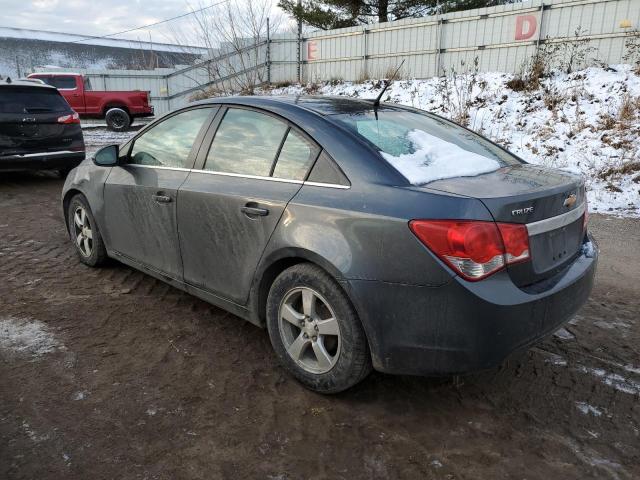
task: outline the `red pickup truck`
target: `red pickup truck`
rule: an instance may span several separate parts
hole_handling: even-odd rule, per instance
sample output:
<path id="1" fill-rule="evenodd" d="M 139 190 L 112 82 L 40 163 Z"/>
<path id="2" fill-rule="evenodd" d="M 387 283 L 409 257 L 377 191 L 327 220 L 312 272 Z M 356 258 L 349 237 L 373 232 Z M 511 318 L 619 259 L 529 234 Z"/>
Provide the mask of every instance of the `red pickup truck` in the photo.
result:
<path id="1" fill-rule="evenodd" d="M 95 91 L 91 89 L 90 80 L 82 75 L 73 73 L 47 73 L 39 72 L 30 74 L 28 78 L 39 79 L 57 88 L 70 105 L 81 117 L 92 118 L 105 118 L 108 127 L 115 131 L 124 131 L 128 129 L 134 118 L 152 116 L 154 112 L 152 107 L 149 103 L 149 96 L 147 91 Z"/>

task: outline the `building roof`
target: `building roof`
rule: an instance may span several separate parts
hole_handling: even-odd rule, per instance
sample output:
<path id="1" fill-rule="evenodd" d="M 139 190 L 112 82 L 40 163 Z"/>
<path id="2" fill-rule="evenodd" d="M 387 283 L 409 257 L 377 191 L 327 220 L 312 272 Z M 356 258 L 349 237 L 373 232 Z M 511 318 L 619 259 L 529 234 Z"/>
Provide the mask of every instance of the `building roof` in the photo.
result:
<path id="1" fill-rule="evenodd" d="M 29 40 L 43 41 L 82 45 L 90 45 L 141 50 L 140 49 L 168 52 L 188 53 L 202 55 L 206 54 L 208 50 L 204 47 L 190 46 L 186 46 L 171 44 L 113 38 L 104 38 L 93 36 L 27 29 L 11 27 L 0 27 L 0 38 L 7 38 Z"/>

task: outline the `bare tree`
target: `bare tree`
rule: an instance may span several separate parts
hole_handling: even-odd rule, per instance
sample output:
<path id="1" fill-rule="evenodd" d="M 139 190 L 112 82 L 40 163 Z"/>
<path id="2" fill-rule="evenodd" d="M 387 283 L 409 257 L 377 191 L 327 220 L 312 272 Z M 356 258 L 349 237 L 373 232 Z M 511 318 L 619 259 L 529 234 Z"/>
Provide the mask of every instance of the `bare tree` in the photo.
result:
<path id="1" fill-rule="evenodd" d="M 201 4 L 190 7 L 193 12 L 188 23 L 178 30 L 173 31 L 173 43 L 185 46 L 195 44 L 201 45 L 207 48 L 209 58 L 196 64 L 191 71 L 185 71 L 184 74 L 201 89 L 203 95 L 219 93 L 226 94 L 233 92 L 253 93 L 254 89 L 266 79 L 267 26 L 269 22 L 271 32 L 278 30 L 283 20 L 282 15 L 274 11 L 271 0 L 254 0 L 247 2 L 236 0 L 230 0 L 225 3 L 212 8 L 206 8 Z"/>

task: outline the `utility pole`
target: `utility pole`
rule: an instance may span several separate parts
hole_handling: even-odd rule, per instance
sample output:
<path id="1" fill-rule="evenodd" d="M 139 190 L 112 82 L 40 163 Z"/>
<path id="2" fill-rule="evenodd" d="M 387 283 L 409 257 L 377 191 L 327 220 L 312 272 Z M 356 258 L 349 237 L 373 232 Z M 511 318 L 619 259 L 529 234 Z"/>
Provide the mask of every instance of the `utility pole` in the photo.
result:
<path id="1" fill-rule="evenodd" d="M 302 81 L 302 73 L 301 69 L 302 61 L 302 19 L 300 15 L 298 17 L 298 31 L 297 54 L 297 79 L 300 84 Z M 300 13 L 302 5 L 302 0 L 297 0 L 297 5 Z"/>
<path id="2" fill-rule="evenodd" d="M 271 82 L 271 67 L 270 44 L 271 43 L 270 36 L 270 20 L 267 16 L 267 30 L 266 34 L 267 38 L 266 51 L 266 58 L 267 78 L 267 82 L 270 86 Z"/>

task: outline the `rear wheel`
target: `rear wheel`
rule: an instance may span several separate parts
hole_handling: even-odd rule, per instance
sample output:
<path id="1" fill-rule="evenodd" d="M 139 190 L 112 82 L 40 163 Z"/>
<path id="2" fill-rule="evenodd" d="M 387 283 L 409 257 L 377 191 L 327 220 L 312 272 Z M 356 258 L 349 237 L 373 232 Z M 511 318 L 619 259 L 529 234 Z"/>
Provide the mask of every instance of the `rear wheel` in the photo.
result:
<path id="1" fill-rule="evenodd" d="M 120 108 L 111 108 L 105 113 L 105 118 L 108 128 L 114 131 L 126 131 L 131 124 L 131 118 L 128 113 L 124 109 Z"/>
<path id="2" fill-rule="evenodd" d="M 372 368 L 366 337 L 358 317 L 349 300 L 338 284 L 323 270 L 313 264 L 300 264 L 287 269 L 276 278 L 270 290 L 267 302 L 267 325 L 272 345 L 282 365 L 299 381 L 309 389 L 322 393 L 337 393 L 355 385 L 367 376 Z"/>
<path id="3" fill-rule="evenodd" d="M 88 203 L 83 195 L 78 194 L 73 197 L 69 204 L 67 215 L 70 237 L 81 262 L 93 267 L 97 267 L 103 265 L 107 259 L 107 253 L 97 225 L 90 209 Z"/>

